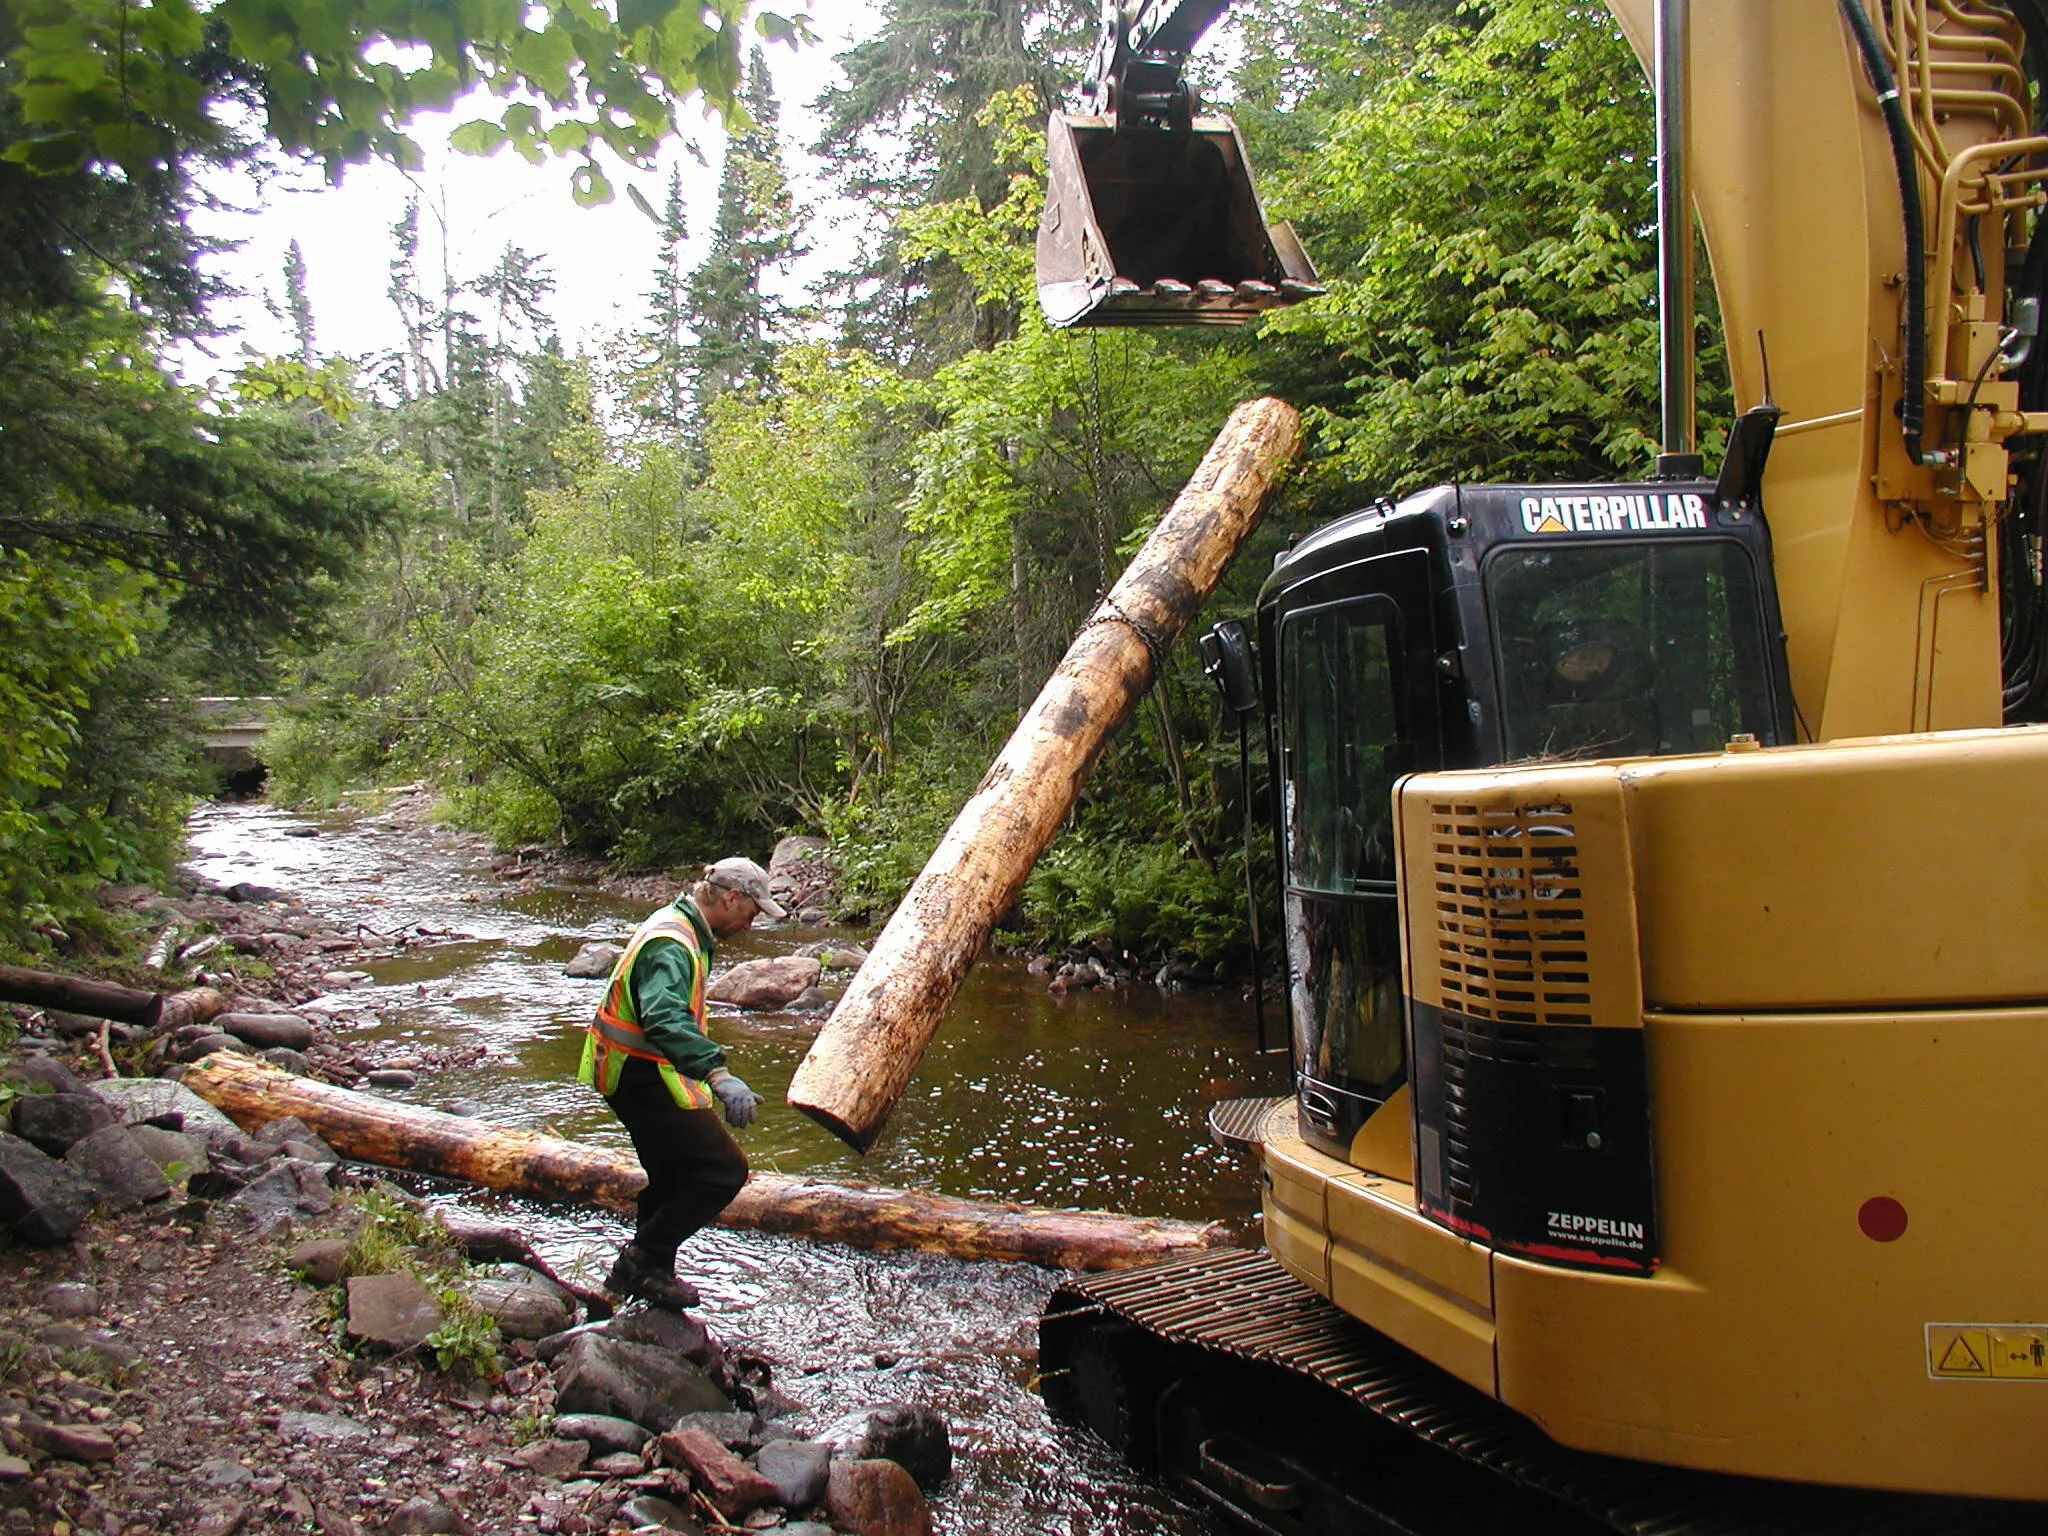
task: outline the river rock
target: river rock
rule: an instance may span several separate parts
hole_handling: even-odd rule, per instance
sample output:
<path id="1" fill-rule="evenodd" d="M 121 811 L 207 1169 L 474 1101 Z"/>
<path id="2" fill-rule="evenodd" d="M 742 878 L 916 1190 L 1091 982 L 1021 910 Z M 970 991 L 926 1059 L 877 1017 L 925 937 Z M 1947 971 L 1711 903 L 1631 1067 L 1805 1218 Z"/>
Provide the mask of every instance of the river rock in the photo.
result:
<path id="1" fill-rule="evenodd" d="M 261 1060 L 299 1076 L 309 1075 L 310 1063 L 306 1055 L 297 1050 L 280 1047 L 271 1047 L 260 1052 Z"/>
<path id="2" fill-rule="evenodd" d="M 140 1351 L 103 1329 L 82 1329 L 69 1322 L 51 1322 L 35 1330 L 34 1337 L 40 1342 L 59 1350 L 79 1350 L 94 1354 L 117 1368 L 126 1369 L 139 1363 L 142 1357 Z"/>
<path id="3" fill-rule="evenodd" d="M 780 1009 L 817 982 L 821 973 L 820 963 L 815 956 L 787 955 L 738 963 L 711 981 L 705 990 L 707 998 L 752 1010 L 770 1011 Z"/>
<path id="4" fill-rule="evenodd" d="M 561 1286 L 534 1271 L 517 1264 L 501 1264 L 489 1275 L 473 1277 L 465 1284 L 468 1296 L 481 1310 L 490 1315 L 508 1337 L 536 1341 L 567 1328 L 575 1321 L 575 1301 Z"/>
<path id="5" fill-rule="evenodd" d="M 512 1460 L 517 1464 L 542 1476 L 564 1479 L 582 1469 L 589 1455 L 590 1447 L 586 1442 L 574 1439 L 553 1438 L 531 1442 L 512 1452 Z"/>
<path id="6" fill-rule="evenodd" d="M 891 1459 L 835 1460 L 830 1469 L 825 1505 L 833 1525 L 861 1536 L 931 1536 L 933 1522 L 922 1492 L 907 1470 Z"/>
<path id="7" fill-rule="evenodd" d="M 365 1074 L 365 1080 L 370 1086 L 396 1090 L 408 1089 L 416 1085 L 418 1076 L 411 1070 L 387 1067 L 371 1070 Z"/>
<path id="8" fill-rule="evenodd" d="M 650 1494 L 641 1494 L 620 1507 L 615 1520 L 636 1529 L 652 1526 L 692 1536 L 702 1536 L 702 1526 L 693 1516 L 669 1500 Z"/>
<path id="9" fill-rule="evenodd" d="M 239 1128 L 224 1113 L 182 1083 L 160 1078 L 115 1078 L 99 1083 L 95 1091 L 115 1105 L 128 1125 L 149 1122 L 180 1131 L 209 1145 L 219 1135 L 240 1135 Z"/>
<path id="10" fill-rule="evenodd" d="M 229 1012 L 217 1016 L 212 1022 L 218 1029 L 259 1048 L 279 1047 L 302 1051 L 313 1043 L 313 1028 L 308 1020 L 296 1014 Z"/>
<path id="11" fill-rule="evenodd" d="M 166 1178 L 175 1178 L 174 1169 L 181 1173 L 187 1173 L 207 1167 L 206 1151 L 199 1142 L 181 1132 L 167 1130 L 151 1125 L 143 1124 L 128 1127 L 129 1133 L 143 1152 L 165 1172 Z"/>
<path id="12" fill-rule="evenodd" d="M 855 1460 L 885 1458 L 905 1468 L 925 1492 L 937 1488 L 950 1473 L 952 1458 L 948 1426 L 944 1418 L 926 1407 L 892 1402 L 842 1417 L 817 1437 L 844 1456 Z"/>
<path id="13" fill-rule="evenodd" d="M 95 1315 L 99 1306 L 99 1295 L 96 1287 L 88 1282 L 66 1281 L 47 1286 L 39 1297 L 39 1306 L 54 1317 L 62 1319 L 74 1319 Z"/>
<path id="14" fill-rule="evenodd" d="M 253 1139 L 258 1145 L 276 1148 L 281 1154 L 300 1157 L 307 1161 L 326 1164 L 339 1162 L 339 1156 L 321 1137 L 296 1116 L 288 1116 L 268 1123 L 256 1132 Z"/>
<path id="15" fill-rule="evenodd" d="M 446 1319 L 439 1302 L 418 1277 L 408 1273 L 351 1277 L 347 1284 L 346 1332 L 357 1339 L 395 1351 L 419 1347 Z"/>
<path id="16" fill-rule="evenodd" d="M 21 1096 L 13 1103 L 11 1124 L 14 1133 L 53 1156 L 63 1156 L 72 1146 L 97 1130 L 118 1124 L 118 1112 L 98 1099 L 81 1094 L 54 1092 Z"/>
<path id="17" fill-rule="evenodd" d="M 165 1196 L 170 1190 L 162 1169 L 148 1154 L 125 1125 L 110 1125 L 79 1140 L 65 1154 L 65 1162 L 92 1183 L 104 1208 L 117 1213 Z"/>
<path id="18" fill-rule="evenodd" d="M 236 1037 L 216 1030 L 198 1037 L 179 1047 L 174 1053 L 176 1061 L 187 1063 L 192 1063 L 217 1052 L 230 1052 L 247 1055 L 254 1054 L 246 1044 Z"/>
<path id="19" fill-rule="evenodd" d="M 62 1459 L 86 1462 L 111 1461 L 116 1456 L 116 1447 L 111 1435 L 102 1430 L 82 1425 L 68 1425 L 33 1422 L 24 1417 L 21 1427 L 23 1434 L 48 1455 Z"/>
<path id="20" fill-rule="evenodd" d="M 346 1259 L 349 1243 L 339 1239 L 324 1238 L 309 1240 L 298 1245 L 287 1254 L 285 1262 L 287 1267 L 301 1272 L 310 1283 L 323 1286 L 336 1284 L 346 1276 Z"/>
<path id="21" fill-rule="evenodd" d="M 577 1335 L 555 1360 L 557 1412 L 598 1414 L 629 1419 L 651 1429 L 661 1430 L 684 1414 L 699 1411 L 729 1411 L 732 1403 L 701 1369 L 661 1349 L 593 1333 Z"/>
<path id="22" fill-rule="evenodd" d="M 624 952 L 622 945 L 606 942 L 591 942 L 583 944 L 565 966 L 563 972 L 564 977 L 582 979 L 608 979 Z"/>
<path id="23" fill-rule="evenodd" d="M 765 1424 L 757 1414 L 739 1411 L 701 1411 L 680 1416 L 670 1429 L 694 1428 L 701 1431 L 736 1453 L 744 1455 L 753 1452 L 765 1439 Z"/>
<path id="24" fill-rule="evenodd" d="M 235 1175 L 224 1167 L 193 1178 L 188 1187 L 202 1198 L 212 1197 L 216 1189 L 215 1179 L 224 1181 L 230 1192 L 225 1206 L 245 1216 L 259 1236 L 289 1227 L 299 1215 L 322 1215 L 333 1209 L 333 1196 L 322 1166 L 292 1158 L 278 1157 L 269 1167 L 238 1190 L 231 1189 Z"/>
<path id="25" fill-rule="evenodd" d="M 684 1424 L 658 1437 L 657 1448 L 660 1458 L 668 1464 L 691 1473 L 702 1493 L 727 1521 L 737 1520 L 754 1510 L 778 1501 L 777 1485 L 743 1461 L 717 1439 L 694 1425 Z"/>
<path id="26" fill-rule="evenodd" d="M 383 1536 L 469 1536 L 473 1529 L 469 1521 L 452 1508 L 428 1497 L 418 1496 L 407 1500 L 395 1508 L 385 1520 L 382 1527 Z"/>
<path id="27" fill-rule="evenodd" d="M 825 1494 L 832 1460 L 831 1447 L 818 1442 L 779 1439 L 767 1441 L 752 1458 L 756 1469 L 777 1488 L 777 1502 L 787 1509 L 806 1509 L 817 1503 Z"/>
<path id="28" fill-rule="evenodd" d="M 252 882 L 237 882 L 221 889 L 220 894 L 228 900 L 237 903 L 261 903 L 290 901 L 288 894 L 277 889 Z"/>
<path id="29" fill-rule="evenodd" d="M 552 1433 L 560 1438 L 584 1441 L 588 1444 L 593 1456 L 638 1452 L 652 1436 L 649 1430 L 630 1420 L 603 1414 L 577 1413 L 558 1416 L 551 1426 Z"/>
<path id="30" fill-rule="evenodd" d="M 663 1308 L 632 1306 L 617 1313 L 607 1322 L 598 1325 L 607 1336 L 627 1342 L 662 1348 L 708 1370 L 717 1352 L 705 1326 L 695 1317 Z"/>
<path id="31" fill-rule="evenodd" d="M 868 951 L 863 947 L 849 941 L 822 940 L 800 946 L 794 953 L 815 956 L 825 969 L 857 969 L 868 959 Z"/>
<path id="32" fill-rule="evenodd" d="M 5 1074 L 8 1080 L 31 1085 L 42 1085 L 54 1093 L 103 1097 L 96 1089 L 88 1088 L 63 1062 L 47 1058 L 24 1058 L 8 1067 Z"/>

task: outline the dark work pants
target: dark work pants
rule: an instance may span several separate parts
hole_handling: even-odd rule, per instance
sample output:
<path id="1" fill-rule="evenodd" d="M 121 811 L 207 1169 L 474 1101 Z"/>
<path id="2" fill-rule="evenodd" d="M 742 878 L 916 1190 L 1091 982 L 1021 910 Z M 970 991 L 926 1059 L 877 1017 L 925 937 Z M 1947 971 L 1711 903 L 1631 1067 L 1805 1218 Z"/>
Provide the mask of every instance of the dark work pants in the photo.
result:
<path id="1" fill-rule="evenodd" d="M 632 1244 L 659 1264 L 671 1264 L 679 1244 L 718 1216 L 737 1194 L 748 1176 L 748 1161 L 722 1124 L 717 1109 L 690 1110 L 677 1106 L 655 1063 L 629 1057 L 608 1103 L 629 1133 L 648 1183 L 638 1198 L 638 1225 Z"/>

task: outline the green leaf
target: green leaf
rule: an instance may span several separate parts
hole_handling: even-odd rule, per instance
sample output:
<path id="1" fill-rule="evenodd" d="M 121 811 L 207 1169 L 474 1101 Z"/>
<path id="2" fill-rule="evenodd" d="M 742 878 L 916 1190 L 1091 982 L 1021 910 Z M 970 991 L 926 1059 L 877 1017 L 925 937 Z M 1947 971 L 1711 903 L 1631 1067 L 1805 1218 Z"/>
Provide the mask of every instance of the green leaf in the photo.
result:
<path id="1" fill-rule="evenodd" d="M 492 155 L 506 144 L 508 136 L 502 124 L 484 119 L 478 119 L 459 124 L 450 134 L 449 141 L 452 147 L 461 153 L 475 155 Z"/>
<path id="2" fill-rule="evenodd" d="M 572 197 L 579 206 L 588 207 L 609 203 L 614 195 L 612 185 L 596 162 L 587 162 L 574 172 L 571 183 Z"/>
<path id="3" fill-rule="evenodd" d="M 138 123 L 113 123 L 96 127 L 92 135 L 94 150 L 99 157 L 113 161 L 132 174 L 141 174 L 164 162 L 170 151 L 169 136 L 154 126 Z"/>

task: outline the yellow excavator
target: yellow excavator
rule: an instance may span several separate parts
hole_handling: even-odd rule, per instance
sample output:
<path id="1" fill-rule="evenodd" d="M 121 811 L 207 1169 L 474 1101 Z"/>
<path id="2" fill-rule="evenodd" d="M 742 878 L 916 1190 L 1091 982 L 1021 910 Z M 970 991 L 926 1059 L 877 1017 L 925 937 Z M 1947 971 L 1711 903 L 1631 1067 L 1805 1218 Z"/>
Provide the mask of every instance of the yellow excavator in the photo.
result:
<path id="1" fill-rule="evenodd" d="M 2048 1529 L 2048 729 L 2048 451 L 2048 363 L 2035 333 L 2048 271 L 2048 14 L 2033 0 L 1610 0 L 1656 87 L 1664 451 L 1633 484 L 1443 486 L 1339 518 L 1280 557 L 1248 626 L 1218 625 L 1203 648 L 1230 705 L 1261 723 L 1271 747 L 1294 1094 L 1221 1106 L 1211 1124 L 1254 1149 L 1263 1187 L 1264 1249 L 1071 1282 L 1040 1324 L 1047 1397 L 1245 1528 L 1271 1533 L 1455 1530 L 1970 1532 Z M 1270 238 L 1228 121 L 1119 100 L 1171 98 L 1182 7 L 1109 0 L 1089 114 L 1053 120 L 1053 181 L 1039 250 L 1047 316 L 1058 324 L 1180 323 L 1311 298 L 1317 279 L 1291 235 Z M 1739 410 L 1713 475 L 1698 455 L 1691 362 L 1694 212 L 1716 281 Z M 1236 210 L 1210 271 L 1156 263 L 1199 239 L 1103 233 L 1220 206 Z M 1206 191 L 1153 199 L 1141 173 L 1201 163 Z"/>

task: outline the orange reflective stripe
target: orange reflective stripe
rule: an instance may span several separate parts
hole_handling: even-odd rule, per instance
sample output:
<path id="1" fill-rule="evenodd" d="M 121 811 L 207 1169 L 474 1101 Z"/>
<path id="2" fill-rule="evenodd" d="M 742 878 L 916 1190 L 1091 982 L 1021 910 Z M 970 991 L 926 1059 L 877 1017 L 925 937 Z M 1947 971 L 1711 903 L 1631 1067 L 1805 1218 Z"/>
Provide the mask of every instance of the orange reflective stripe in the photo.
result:
<path id="1" fill-rule="evenodd" d="M 638 1022 L 630 984 L 633 967 L 646 943 L 658 938 L 668 938 L 684 946 L 693 958 L 690 1014 L 702 1029 L 707 968 L 697 933 L 687 917 L 672 904 L 649 917 L 635 933 L 614 969 L 604 998 L 589 1025 L 584 1059 L 578 1077 L 605 1092 L 616 1087 L 617 1073 L 610 1052 L 656 1062 L 675 1102 L 683 1108 L 710 1108 L 716 1098 L 702 1081 L 683 1077 L 660 1051 L 650 1046 Z"/>

